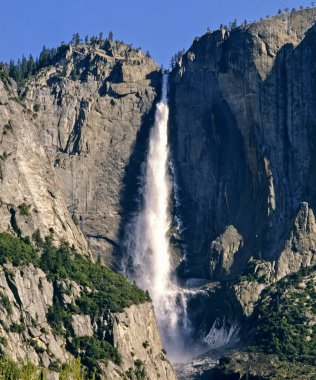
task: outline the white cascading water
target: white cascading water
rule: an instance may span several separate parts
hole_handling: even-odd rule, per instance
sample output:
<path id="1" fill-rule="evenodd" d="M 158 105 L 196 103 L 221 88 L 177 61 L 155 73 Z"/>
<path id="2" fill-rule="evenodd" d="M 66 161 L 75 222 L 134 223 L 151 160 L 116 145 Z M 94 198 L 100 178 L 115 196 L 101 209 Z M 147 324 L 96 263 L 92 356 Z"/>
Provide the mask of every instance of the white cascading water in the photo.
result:
<path id="1" fill-rule="evenodd" d="M 171 226 L 170 207 L 170 202 L 172 191 L 172 184 L 169 172 L 169 168 L 168 121 L 169 111 L 167 97 L 167 76 L 164 76 L 163 82 L 162 99 L 156 106 L 155 122 L 151 131 L 142 188 L 143 194 L 143 201 L 142 208 L 131 224 L 128 229 L 128 237 L 126 242 L 128 255 L 132 262 L 131 268 L 128 262 L 123 263 L 124 274 L 129 280 L 134 281 L 143 289 L 148 291 L 152 299 L 159 328 L 163 341 L 164 346 L 167 350 L 169 359 L 174 362 L 185 362 L 205 350 L 205 344 L 209 347 L 217 348 L 227 345 L 238 333 L 238 326 L 227 322 L 225 318 L 222 322 L 217 319 L 207 335 L 201 342 L 202 346 L 192 344 L 191 335 L 191 327 L 187 317 L 187 299 L 204 290 L 192 289 L 184 289 L 177 286 L 172 280 L 172 272 L 171 253 L 169 241 L 169 231 Z M 187 350 L 188 343 L 192 349 Z"/>
<path id="2" fill-rule="evenodd" d="M 167 76 L 164 76 L 163 83 L 162 100 L 157 104 L 155 116 L 155 123 L 151 131 L 146 164 L 143 192 L 144 203 L 143 208 L 136 217 L 129 235 L 128 248 L 133 264 L 133 273 L 125 273 L 129 279 L 134 280 L 143 290 L 148 290 L 153 302 L 159 328 L 166 348 L 171 350 L 170 355 L 175 354 L 175 346 L 179 346 L 178 326 L 180 317 L 183 323 L 185 311 L 185 297 L 182 291 L 171 281 L 172 269 L 168 234 L 171 224 L 169 204 L 172 188 L 168 164 L 169 157 L 168 134 L 168 121 L 169 111 L 167 99 Z"/>

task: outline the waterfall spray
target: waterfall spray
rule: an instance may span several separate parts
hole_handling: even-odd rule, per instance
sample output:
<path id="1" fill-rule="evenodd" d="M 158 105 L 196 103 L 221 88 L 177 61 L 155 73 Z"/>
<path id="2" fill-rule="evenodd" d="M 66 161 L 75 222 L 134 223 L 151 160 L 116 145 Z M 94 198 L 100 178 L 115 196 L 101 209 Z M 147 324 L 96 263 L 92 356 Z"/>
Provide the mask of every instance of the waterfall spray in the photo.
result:
<path id="1" fill-rule="evenodd" d="M 127 252 L 126 261 L 123 265 L 125 275 L 129 280 L 134 281 L 144 290 L 148 290 L 154 304 L 156 317 L 164 346 L 167 350 L 169 359 L 175 363 L 185 362 L 202 353 L 210 347 L 217 348 L 224 346 L 235 340 L 239 330 L 238 326 L 225 319 L 217 319 L 208 333 L 199 343 L 195 339 L 187 314 L 187 301 L 199 293 L 204 294 L 204 289 L 180 288 L 173 280 L 172 272 L 171 251 L 169 241 L 169 232 L 171 227 L 170 206 L 172 193 L 176 199 L 173 199 L 177 207 L 179 203 L 176 184 L 171 183 L 175 177 L 174 168 L 169 163 L 168 128 L 168 121 L 169 111 L 167 97 L 167 76 L 164 76 L 163 83 L 162 98 L 156 107 L 155 122 L 150 132 L 149 145 L 143 174 L 142 191 L 142 206 L 137 215 L 128 227 L 128 237 L 126 243 Z M 174 176 L 169 176 L 171 171 Z M 190 345 L 190 351 L 186 348 Z M 177 227 L 181 227 L 180 222 Z"/>
<path id="2" fill-rule="evenodd" d="M 135 281 L 142 288 L 148 290 L 153 301 L 159 328 L 166 348 L 174 354 L 179 343 L 179 319 L 183 319 L 185 298 L 182 291 L 171 281 L 172 270 L 170 248 L 168 234 L 171 224 L 169 204 L 172 188 L 168 165 L 169 156 L 168 137 L 168 121 L 169 111 L 167 99 L 167 76 L 164 76 L 163 81 L 162 99 L 156 106 L 155 123 L 151 131 L 147 157 L 143 191 L 143 207 L 135 219 L 129 236 L 128 249 L 132 259 L 133 267 L 132 273 L 126 273 L 127 277 Z"/>

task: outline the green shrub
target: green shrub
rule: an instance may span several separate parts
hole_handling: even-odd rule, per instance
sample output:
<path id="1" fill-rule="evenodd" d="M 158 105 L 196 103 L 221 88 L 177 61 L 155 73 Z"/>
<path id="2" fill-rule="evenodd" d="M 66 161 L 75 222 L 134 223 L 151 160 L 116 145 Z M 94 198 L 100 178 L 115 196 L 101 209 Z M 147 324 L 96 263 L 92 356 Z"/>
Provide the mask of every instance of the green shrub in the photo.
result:
<path id="1" fill-rule="evenodd" d="M 254 343 L 255 347 L 265 353 L 272 354 L 277 354 L 280 360 L 292 362 L 296 361 L 312 365 L 315 365 L 316 351 L 316 325 L 309 325 L 309 320 L 312 314 L 316 317 L 316 296 L 314 291 L 314 287 L 308 286 L 302 289 L 298 285 L 304 277 L 313 272 L 314 268 L 307 269 L 305 268 L 298 273 L 288 276 L 280 281 L 271 288 L 265 291 L 253 317 L 254 335 Z"/>
<path id="2" fill-rule="evenodd" d="M 20 334 L 25 331 L 25 326 L 23 324 L 13 323 L 10 326 L 10 331 L 14 333 L 18 333 Z"/>
<path id="3" fill-rule="evenodd" d="M 40 268 L 53 280 L 70 279 L 81 285 L 86 286 L 95 291 L 89 294 L 85 294 L 80 298 L 76 302 L 83 314 L 89 314 L 94 317 L 101 315 L 109 309 L 114 312 L 119 312 L 133 304 L 139 304 L 150 300 L 148 295 L 135 285 L 130 283 L 122 276 L 113 272 L 107 268 L 92 262 L 88 259 L 77 253 L 75 249 L 64 243 L 58 248 L 51 246 L 46 247 L 40 261 Z"/>
<path id="4" fill-rule="evenodd" d="M 12 131 L 13 127 L 12 129 L 11 121 L 10 121 L 4 125 L 4 130 L 7 131 Z"/>
<path id="5" fill-rule="evenodd" d="M 41 236 L 39 229 L 38 229 L 32 234 L 32 238 L 36 246 L 36 247 L 41 248 L 44 246 L 44 241 Z"/>
<path id="6" fill-rule="evenodd" d="M 12 315 L 13 311 L 11 303 L 8 296 L 5 294 L 1 292 L 0 293 L 0 298 L 1 302 L 8 314 L 8 315 Z M 0 251 L 1 253 L 1 249 Z"/>
<path id="7" fill-rule="evenodd" d="M 80 356 L 83 364 L 89 369 L 89 374 L 90 376 L 94 374 L 98 367 L 98 361 L 103 359 L 112 361 L 117 365 L 121 364 L 121 358 L 119 354 L 115 348 L 111 344 L 104 340 L 101 340 L 94 336 L 91 337 L 86 336 L 82 337 L 78 337 L 74 338 L 70 346 L 70 349 L 75 356 Z"/>
<path id="8" fill-rule="evenodd" d="M 23 203 L 18 206 L 20 213 L 20 215 L 25 216 L 26 216 L 30 215 L 30 211 L 31 205 L 25 204 L 27 203 Z"/>
<path id="9" fill-rule="evenodd" d="M 78 226 L 79 225 L 79 221 L 76 215 L 73 213 L 72 215 L 72 219 L 75 225 Z"/>
<path id="10" fill-rule="evenodd" d="M 137 379 L 140 380 L 144 379 L 146 378 L 146 374 L 143 361 L 139 359 L 138 359 L 134 361 L 134 364 L 136 368 L 134 372 Z"/>
<path id="11" fill-rule="evenodd" d="M 7 339 L 4 337 L 0 337 L 0 344 L 4 346 L 7 346 Z"/>
<path id="12" fill-rule="evenodd" d="M 81 360 L 79 356 L 78 358 L 77 358 L 66 363 L 62 365 L 62 367 L 60 371 L 60 380 L 89 380 L 86 369 L 81 365 Z M 95 375 L 89 378 L 93 380 L 95 379 Z"/>
<path id="13" fill-rule="evenodd" d="M 28 264 L 32 263 L 34 264 L 38 263 L 38 255 L 35 249 L 31 245 L 26 243 L 20 239 L 12 236 L 12 235 L 5 233 L 0 233 L 0 266 L 8 262 L 12 262 L 13 266 L 19 266 Z"/>
<path id="14" fill-rule="evenodd" d="M 0 379 L 3 380 L 45 380 L 46 376 L 45 375 L 45 369 L 40 367 L 36 367 L 34 364 L 29 361 L 25 361 L 17 363 L 13 361 L 8 359 L 4 355 L 0 359 Z"/>
<path id="15" fill-rule="evenodd" d="M 62 335 L 64 334 L 64 325 L 69 326 L 71 322 L 71 314 L 61 305 L 59 300 L 54 299 L 53 306 L 49 307 L 47 315 L 47 319 L 49 323 L 57 334 Z"/>
<path id="16" fill-rule="evenodd" d="M 59 372 L 60 370 L 60 364 L 56 361 L 54 361 L 50 363 L 48 367 L 48 368 L 50 371 Z"/>
<path id="17" fill-rule="evenodd" d="M 33 347 L 36 352 L 36 353 L 41 354 L 45 352 L 46 351 L 43 347 L 39 346 L 38 341 L 35 339 L 31 339 L 30 341 L 30 345 Z"/>
<path id="18" fill-rule="evenodd" d="M 35 103 L 33 107 L 34 112 L 38 112 L 40 109 L 40 105 L 37 103 Z"/>

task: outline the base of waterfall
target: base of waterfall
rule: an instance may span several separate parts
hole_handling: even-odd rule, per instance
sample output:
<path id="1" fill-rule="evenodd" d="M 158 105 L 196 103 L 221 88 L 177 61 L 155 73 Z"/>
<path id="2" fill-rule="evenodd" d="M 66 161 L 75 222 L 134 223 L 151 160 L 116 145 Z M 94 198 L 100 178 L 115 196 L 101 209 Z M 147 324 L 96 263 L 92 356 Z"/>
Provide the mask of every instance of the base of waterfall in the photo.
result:
<path id="1" fill-rule="evenodd" d="M 219 364 L 219 360 L 228 350 L 237 348 L 239 343 L 232 342 L 221 348 L 215 349 L 209 349 L 205 352 L 185 363 L 174 363 L 173 366 L 176 372 L 178 380 L 210 380 L 213 378 L 212 375 L 214 368 Z"/>
<path id="2" fill-rule="evenodd" d="M 219 353 L 222 354 L 232 347 L 239 345 L 240 326 L 237 321 L 224 315 L 216 317 L 209 326 L 205 325 L 204 329 L 194 327 L 196 323 L 193 318 L 197 316 L 197 305 L 196 301 L 208 296 L 208 289 L 212 288 L 211 283 L 206 286 L 200 285 L 201 281 L 196 281 L 196 279 L 190 279 L 185 283 L 191 287 L 181 287 L 173 284 L 168 290 L 173 292 L 172 296 L 174 300 L 176 320 L 169 324 L 164 323 L 169 319 L 166 314 L 163 324 L 159 324 L 158 318 L 158 325 L 162 338 L 165 349 L 166 348 L 168 357 L 172 364 L 182 367 L 190 366 L 197 361 L 197 363 L 213 363 Z"/>

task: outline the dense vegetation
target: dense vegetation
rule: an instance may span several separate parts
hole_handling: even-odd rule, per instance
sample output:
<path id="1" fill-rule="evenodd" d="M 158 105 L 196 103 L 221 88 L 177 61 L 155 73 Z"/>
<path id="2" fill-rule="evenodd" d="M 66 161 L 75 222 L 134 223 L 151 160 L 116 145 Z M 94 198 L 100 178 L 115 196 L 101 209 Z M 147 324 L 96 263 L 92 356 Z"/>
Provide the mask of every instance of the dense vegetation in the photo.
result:
<path id="1" fill-rule="evenodd" d="M 316 365 L 316 296 L 315 288 L 316 284 L 316 268 L 304 268 L 298 273 L 288 276 L 271 287 L 265 292 L 254 316 L 255 336 L 256 350 L 257 348 L 266 353 L 276 354 L 282 361 L 299 362 L 312 365 Z"/>
<path id="2" fill-rule="evenodd" d="M 37 367 L 29 361 L 17 363 L 10 360 L 3 355 L 0 359 L 0 379 L 5 380 L 44 380 L 46 377 L 44 368 Z"/>
<path id="3" fill-rule="evenodd" d="M 9 359 L 2 355 L 0 358 L 0 380 L 46 380 L 46 372 L 45 368 L 36 366 L 26 359 L 26 361 L 17 363 Z M 59 376 L 60 380 L 94 380 L 94 377 L 88 377 L 86 372 L 84 368 L 81 364 L 80 358 L 77 358 L 66 363 L 60 368 L 60 372 Z"/>
<path id="4" fill-rule="evenodd" d="M 57 247 L 52 244 L 54 230 L 51 230 L 51 234 L 43 240 L 37 230 L 33 235 L 32 244 L 29 238 L 18 238 L 6 233 L 0 233 L 0 264 L 12 263 L 14 266 L 33 265 L 40 268 L 47 274 L 47 278 L 54 284 L 54 304 L 48 309 L 47 319 L 56 333 L 65 337 L 67 341 L 67 349 L 76 357 L 81 357 L 83 365 L 87 366 L 89 377 L 98 372 L 98 360 L 111 360 L 117 364 L 121 363 L 120 355 L 114 347 L 110 330 L 111 326 L 111 319 L 108 312 L 119 312 L 131 305 L 145 302 L 150 300 L 149 295 L 141 290 L 134 284 L 130 284 L 124 277 L 113 272 L 107 268 L 92 262 L 78 253 L 75 248 L 64 242 Z M 90 315 L 92 321 L 99 326 L 92 337 L 75 337 L 72 327 L 72 314 Z M 68 290 L 63 284 L 70 280 L 80 285 L 81 295 L 70 304 L 65 304 L 63 296 Z M 21 333 L 24 329 L 24 325 L 12 324 L 11 331 Z M 5 294 L 0 294 L 2 303 L 11 306 L 7 299 Z M 109 321 L 104 325 L 99 323 L 99 316 Z M 60 369 L 57 362 L 55 370 Z"/>
<path id="5" fill-rule="evenodd" d="M 82 306 L 81 310 L 85 314 L 90 314 L 93 316 L 103 315 L 105 311 L 110 310 L 114 312 L 122 311 L 126 307 L 148 301 L 150 300 L 149 296 L 141 290 L 134 284 L 129 283 L 123 276 L 117 274 L 105 267 L 91 261 L 77 252 L 75 248 L 64 242 L 58 247 L 54 246 L 49 237 L 44 241 L 36 234 L 32 235 L 37 247 L 32 246 L 28 238 L 17 238 L 7 233 L 0 233 L 0 264 L 11 262 L 15 266 L 30 264 L 40 267 L 48 276 L 52 281 L 70 279 L 81 285 L 96 291 L 79 299 L 77 304 Z"/>
<path id="6" fill-rule="evenodd" d="M 18 59 L 17 62 L 11 59 L 8 65 L 0 61 L 0 78 L 9 76 L 15 80 L 19 85 L 26 79 L 36 74 L 41 69 L 55 64 L 61 61 L 61 59 L 65 56 L 65 52 L 69 47 L 69 45 L 77 46 L 82 43 L 89 44 L 93 46 L 97 44 L 102 44 L 113 39 L 113 33 L 109 32 L 107 39 L 103 39 L 103 35 L 102 31 L 98 36 L 93 36 L 89 39 L 87 35 L 84 40 L 76 32 L 69 43 L 62 42 L 57 48 L 48 48 L 44 45 L 38 58 L 35 59 L 31 54 L 28 58 L 23 55 L 22 59 Z"/>
<path id="7" fill-rule="evenodd" d="M 58 247 L 46 243 L 40 260 L 39 265 L 44 272 L 48 274 L 48 278 L 55 280 L 62 280 L 69 279 L 74 281 L 80 285 L 88 287 L 96 291 L 80 298 L 77 302 L 83 314 L 89 314 L 92 316 L 98 316 L 103 315 L 105 311 L 110 310 L 114 312 L 122 311 L 126 307 L 148 301 L 150 297 L 136 286 L 126 281 L 123 276 L 117 274 L 105 267 L 92 262 L 78 253 L 74 248 L 65 243 L 63 243 Z"/>
<path id="8" fill-rule="evenodd" d="M 258 302 L 253 315 L 246 325 L 245 335 L 248 339 L 249 346 L 231 351 L 220 360 L 220 364 L 215 371 L 215 378 L 229 379 L 234 378 L 271 380 L 292 379 L 312 380 L 316 378 L 316 267 L 302 269 L 297 273 L 288 276 L 276 283 L 272 284 L 264 290 Z M 253 281 L 266 282 L 264 277 L 258 277 L 252 268 L 265 262 L 261 260 L 257 260 L 245 270 L 244 275 L 240 277 L 238 281 Z"/>
<path id="9" fill-rule="evenodd" d="M 18 266 L 27 264 L 32 263 L 37 265 L 39 260 L 38 254 L 35 249 L 31 245 L 26 243 L 23 240 L 6 233 L 0 233 L 0 264 L 2 265 L 8 262 L 12 262 L 13 266 Z"/>

